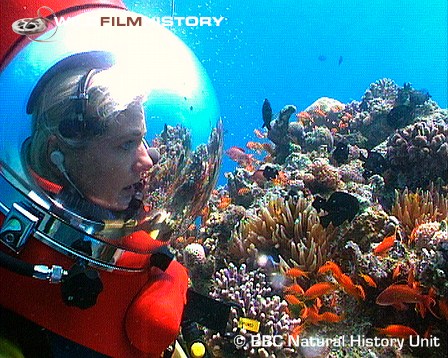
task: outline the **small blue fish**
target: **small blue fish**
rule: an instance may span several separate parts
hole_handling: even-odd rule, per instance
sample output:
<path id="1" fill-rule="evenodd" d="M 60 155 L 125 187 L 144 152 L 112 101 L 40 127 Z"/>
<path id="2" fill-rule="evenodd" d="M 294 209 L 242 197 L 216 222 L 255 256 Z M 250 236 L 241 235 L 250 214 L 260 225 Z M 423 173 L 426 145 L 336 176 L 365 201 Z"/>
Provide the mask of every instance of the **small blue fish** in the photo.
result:
<path id="1" fill-rule="evenodd" d="M 324 55 L 319 55 L 318 58 L 318 60 L 322 62 L 327 60 L 327 57 Z"/>

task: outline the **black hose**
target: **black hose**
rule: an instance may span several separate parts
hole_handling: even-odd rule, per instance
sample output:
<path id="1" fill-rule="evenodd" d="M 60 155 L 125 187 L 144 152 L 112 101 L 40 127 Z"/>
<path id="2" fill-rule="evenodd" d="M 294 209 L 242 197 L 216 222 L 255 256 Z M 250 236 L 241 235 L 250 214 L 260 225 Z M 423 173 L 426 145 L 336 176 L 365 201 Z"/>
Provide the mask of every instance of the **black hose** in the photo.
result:
<path id="1" fill-rule="evenodd" d="M 34 265 L 21 260 L 7 254 L 1 251 L 0 252 L 0 266 L 8 270 L 13 272 L 24 276 L 33 277 L 35 271 L 34 269 Z"/>

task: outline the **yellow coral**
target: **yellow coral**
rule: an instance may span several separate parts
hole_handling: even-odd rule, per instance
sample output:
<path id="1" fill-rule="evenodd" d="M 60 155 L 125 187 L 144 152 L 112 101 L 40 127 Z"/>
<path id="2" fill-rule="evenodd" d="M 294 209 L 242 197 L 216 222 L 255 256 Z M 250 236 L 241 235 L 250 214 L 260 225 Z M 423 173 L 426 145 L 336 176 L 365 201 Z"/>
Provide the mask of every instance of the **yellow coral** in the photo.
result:
<path id="1" fill-rule="evenodd" d="M 296 199 L 292 198 L 286 200 L 280 197 L 271 201 L 267 206 L 260 209 L 257 216 L 250 217 L 241 223 L 238 229 L 234 231 L 232 244 L 230 250 L 237 257 L 254 261 L 261 252 L 270 252 L 274 248 L 287 264 L 313 273 L 326 261 L 330 241 L 335 235 L 335 230 L 331 225 L 325 229 L 320 224 L 319 217 L 310 200 L 303 198 Z"/>
<path id="2" fill-rule="evenodd" d="M 448 197 L 437 192 L 433 189 L 426 191 L 419 190 L 415 193 L 409 192 L 407 188 L 401 192 L 395 191 L 395 202 L 392 208 L 392 215 L 398 218 L 409 238 L 414 228 L 423 223 L 434 221 L 441 221 L 446 219 L 448 215 Z"/>

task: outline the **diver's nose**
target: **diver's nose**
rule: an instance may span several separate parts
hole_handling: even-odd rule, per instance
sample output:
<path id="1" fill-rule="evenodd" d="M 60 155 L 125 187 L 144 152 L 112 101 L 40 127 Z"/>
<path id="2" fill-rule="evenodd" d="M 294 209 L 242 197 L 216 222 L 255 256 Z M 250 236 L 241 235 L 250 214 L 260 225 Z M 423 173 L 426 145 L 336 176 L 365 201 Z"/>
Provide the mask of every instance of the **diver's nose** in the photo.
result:
<path id="1" fill-rule="evenodd" d="M 151 154 L 149 150 L 143 142 L 142 142 L 139 147 L 137 151 L 137 157 L 135 162 L 133 166 L 133 171 L 140 173 L 150 169 L 155 163 L 156 162 Z M 154 157 L 158 162 L 159 157 Z"/>

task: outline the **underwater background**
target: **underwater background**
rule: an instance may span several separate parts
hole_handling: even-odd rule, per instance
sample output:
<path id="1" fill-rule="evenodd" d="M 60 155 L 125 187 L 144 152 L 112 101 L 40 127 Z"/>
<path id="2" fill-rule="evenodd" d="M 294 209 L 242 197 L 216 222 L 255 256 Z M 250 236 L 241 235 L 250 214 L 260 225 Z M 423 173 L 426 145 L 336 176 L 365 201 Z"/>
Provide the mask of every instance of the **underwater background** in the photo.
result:
<path id="1" fill-rule="evenodd" d="M 125 1 L 129 9 L 151 17 L 176 16 L 224 17 L 219 26 L 188 27 L 184 24 L 170 27 L 197 55 L 211 78 L 218 96 L 225 128 L 223 165 L 219 183 L 198 221 L 171 245 L 179 260 L 189 269 L 193 289 L 214 298 L 239 304 L 240 310 L 232 310 L 232 321 L 226 326 L 239 340 L 206 329 L 208 348 L 218 357 L 447 357 L 448 283 L 448 155 L 447 1 L 262 1 L 242 3 L 217 1 Z M 266 337 L 281 337 L 275 344 L 255 344 L 252 337 L 257 334 Z M 302 341 L 288 342 L 288 336 Z"/>
<path id="2" fill-rule="evenodd" d="M 358 1 L 315 0 L 311 1 L 291 0 L 239 2 L 235 1 L 159 0 L 125 0 L 129 9 L 151 17 L 174 16 L 204 16 L 225 17 L 219 26 L 190 27 L 185 25 L 168 27 L 191 48 L 203 64 L 212 80 L 217 93 L 226 132 L 225 147 L 237 145 L 244 147 L 245 142 L 253 139 L 253 129 L 262 126 L 261 109 L 264 98 L 268 98 L 276 110 L 287 104 L 294 104 L 300 112 L 322 96 L 334 98 L 344 103 L 353 100 L 359 100 L 370 83 L 383 78 L 390 78 L 399 85 L 409 82 L 417 89 L 427 89 L 433 98 L 442 108 L 446 108 L 448 100 L 447 20 L 448 6 L 445 0 L 418 1 L 404 0 L 392 2 L 386 0 Z M 223 172 L 233 170 L 234 164 L 226 156 L 223 163 Z M 220 184 L 226 182 L 221 175 Z"/>

